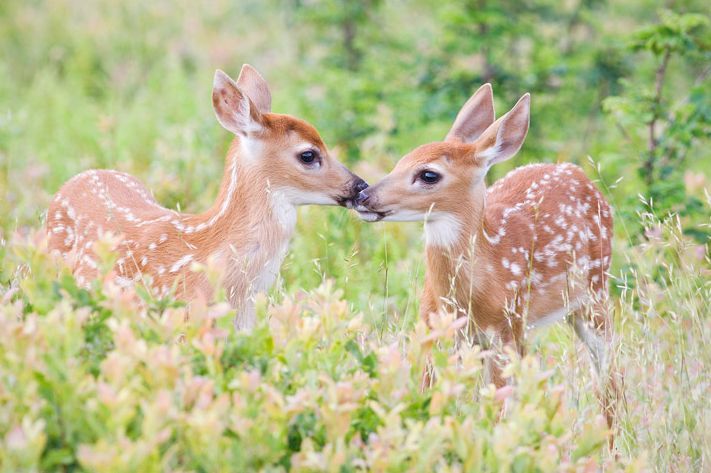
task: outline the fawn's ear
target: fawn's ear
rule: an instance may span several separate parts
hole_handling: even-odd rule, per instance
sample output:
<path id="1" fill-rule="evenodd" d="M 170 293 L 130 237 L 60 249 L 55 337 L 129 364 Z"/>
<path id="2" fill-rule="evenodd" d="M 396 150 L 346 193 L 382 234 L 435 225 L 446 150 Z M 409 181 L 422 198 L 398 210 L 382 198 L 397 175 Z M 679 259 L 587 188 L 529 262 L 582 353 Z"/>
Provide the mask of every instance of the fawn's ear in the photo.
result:
<path id="1" fill-rule="evenodd" d="M 240 90 L 244 91 L 249 98 L 256 106 L 260 113 L 271 113 L 271 95 L 268 84 L 255 68 L 248 64 L 243 65 L 236 83 Z"/>
<path id="2" fill-rule="evenodd" d="M 222 71 L 218 69 L 214 76 L 212 98 L 214 111 L 218 120 L 223 127 L 227 130 L 238 135 L 246 136 L 261 129 L 261 113 L 250 99 L 246 93 L 241 90 L 229 76 Z"/>
<path id="3" fill-rule="evenodd" d="M 530 94 L 526 93 L 508 113 L 489 126 L 476 143 L 476 157 L 487 169 L 492 165 L 513 157 L 520 149 L 525 139 L 529 127 L 530 107 Z"/>
<path id="4" fill-rule="evenodd" d="M 477 139 L 495 120 L 495 116 L 492 87 L 488 82 L 479 88 L 467 101 L 460 110 L 452 126 L 444 141 L 470 143 Z"/>

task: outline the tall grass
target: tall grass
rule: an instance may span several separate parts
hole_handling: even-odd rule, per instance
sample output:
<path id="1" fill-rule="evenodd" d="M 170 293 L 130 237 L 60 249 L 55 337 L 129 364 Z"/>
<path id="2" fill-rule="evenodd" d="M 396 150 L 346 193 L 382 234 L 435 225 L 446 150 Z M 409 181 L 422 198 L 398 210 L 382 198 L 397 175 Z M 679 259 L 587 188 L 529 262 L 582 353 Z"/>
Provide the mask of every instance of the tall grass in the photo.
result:
<path id="1" fill-rule="evenodd" d="M 387 281 L 391 288 L 401 286 L 405 313 L 372 302 L 355 311 L 362 298 L 344 299 L 344 292 L 328 278 L 307 292 L 283 286 L 259 303 L 260 324 L 252 334 L 234 334 L 230 327 L 231 312 L 224 302 L 186 307 L 170 298 L 160 301 L 116 287 L 110 280 L 97 280 L 91 290 L 79 289 L 63 263 L 47 253 L 41 232 L 9 243 L 6 264 L 16 271 L 0 307 L 0 349 L 2 468 L 6 471 L 81 468 L 93 471 L 136 471 L 254 469 L 420 471 L 578 471 L 601 468 L 611 470 L 704 471 L 709 462 L 710 304 L 709 253 L 683 236 L 678 219 L 659 222 L 645 216 L 649 240 L 636 246 L 617 240 L 618 268 L 614 280 L 619 292 L 613 312 L 619 340 L 616 362 L 624 373 L 624 395 L 618 411 L 617 458 L 606 449 L 607 430 L 601 416 L 586 352 L 574 341 L 570 327 L 559 326 L 532 337 L 532 356 L 512 363 L 515 387 L 496 391 L 482 382 L 482 353 L 476 347 L 454 346 L 454 334 L 459 324 L 447 318 L 431 330 L 408 315 L 417 282 L 407 265 L 390 270 Z M 371 266 L 353 258 L 344 263 L 343 288 L 355 295 L 353 283 L 366 292 L 380 283 L 366 284 L 354 275 Z M 434 360 L 437 382 L 431 391 L 420 391 L 422 371 L 428 354 Z M 97 246 L 109 269 L 112 258 L 109 240 Z M 214 276 L 220 268 L 197 268 Z M 507 414 L 498 419 L 505 400 Z"/>

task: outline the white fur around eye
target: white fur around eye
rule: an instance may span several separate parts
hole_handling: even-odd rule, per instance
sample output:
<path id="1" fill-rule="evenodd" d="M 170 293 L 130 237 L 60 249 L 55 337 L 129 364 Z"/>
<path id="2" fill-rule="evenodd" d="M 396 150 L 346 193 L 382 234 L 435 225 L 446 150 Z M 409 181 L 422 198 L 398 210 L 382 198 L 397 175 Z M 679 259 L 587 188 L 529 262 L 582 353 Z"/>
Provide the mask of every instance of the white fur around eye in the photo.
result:
<path id="1" fill-rule="evenodd" d="M 297 161 L 302 167 L 306 167 L 307 170 L 318 170 L 322 167 L 322 163 L 323 157 L 318 147 L 310 143 L 302 143 L 296 147 L 295 155 Z M 314 161 L 313 163 L 305 163 L 300 160 L 300 154 L 304 152 L 309 150 L 313 150 L 317 155 L 319 157 L 318 161 Z"/>
<path id="2" fill-rule="evenodd" d="M 296 154 L 299 154 L 305 151 L 312 150 L 318 150 L 318 147 L 311 143 L 307 142 L 303 142 L 295 146 L 295 150 Z"/>
<path id="3" fill-rule="evenodd" d="M 445 174 L 444 170 L 441 166 L 431 163 L 426 166 L 419 169 L 416 173 L 413 180 L 413 185 L 414 185 L 424 190 L 432 190 L 436 185 L 441 183 L 445 178 Z M 425 171 L 429 171 L 434 172 L 440 175 L 440 179 L 436 183 L 429 184 L 423 181 L 419 176 Z"/>
<path id="4" fill-rule="evenodd" d="M 301 163 L 309 170 L 319 170 L 322 166 L 322 162 L 320 161 L 315 161 L 312 163 Z"/>

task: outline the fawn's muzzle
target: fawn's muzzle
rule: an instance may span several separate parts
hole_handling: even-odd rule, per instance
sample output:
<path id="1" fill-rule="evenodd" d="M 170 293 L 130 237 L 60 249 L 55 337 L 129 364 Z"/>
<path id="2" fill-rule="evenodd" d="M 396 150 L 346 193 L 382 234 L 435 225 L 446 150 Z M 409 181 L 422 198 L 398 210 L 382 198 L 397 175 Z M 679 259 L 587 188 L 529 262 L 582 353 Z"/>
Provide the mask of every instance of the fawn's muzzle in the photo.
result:
<path id="1" fill-rule="evenodd" d="M 363 180 L 359 178 L 356 179 L 354 186 L 354 195 L 360 195 L 364 190 L 368 188 L 368 184 Z"/>
<path id="2" fill-rule="evenodd" d="M 369 196 L 366 189 L 362 189 L 357 195 L 354 201 L 356 207 L 363 206 L 368 202 L 369 198 Z"/>
<path id="3" fill-rule="evenodd" d="M 368 222 L 372 222 L 381 220 L 387 216 L 389 212 L 380 211 L 373 208 L 370 206 L 377 206 L 377 202 L 372 201 L 370 192 L 372 188 L 366 188 L 358 193 L 357 197 L 354 200 L 354 208 L 358 213 L 360 218 Z"/>
<path id="4" fill-rule="evenodd" d="M 364 180 L 356 176 L 353 181 L 351 188 L 347 197 L 342 197 L 337 199 L 339 205 L 349 208 L 354 208 L 356 205 L 356 200 L 362 191 L 366 189 L 368 185 Z"/>

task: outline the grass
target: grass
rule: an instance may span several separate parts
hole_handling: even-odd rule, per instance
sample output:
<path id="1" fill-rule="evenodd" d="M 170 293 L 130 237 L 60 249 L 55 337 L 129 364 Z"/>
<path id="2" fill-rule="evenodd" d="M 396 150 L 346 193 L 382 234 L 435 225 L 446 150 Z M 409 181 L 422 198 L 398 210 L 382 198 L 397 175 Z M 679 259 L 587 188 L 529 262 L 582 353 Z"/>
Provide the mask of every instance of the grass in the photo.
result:
<path id="1" fill-rule="evenodd" d="M 613 263 L 614 320 L 620 339 L 615 357 L 625 376 L 616 457 L 609 453 L 586 352 L 566 324 L 531 334 L 530 357 L 512 363 L 516 381 L 513 391 L 496 392 L 482 382 L 481 354 L 476 348 L 452 346 L 453 320 L 430 331 L 418 320 L 418 297 L 424 269 L 420 224 L 364 224 L 343 209 L 301 208 L 297 232 L 274 290 L 260 302 L 258 328 L 250 335 L 230 331 L 230 314 L 223 301 L 187 312 L 178 300 L 136 302 L 108 282 L 97 281 L 90 291 L 79 289 L 63 265 L 46 254 L 41 231 L 44 212 L 53 193 L 70 176 L 89 167 L 111 167 L 131 172 L 149 185 L 163 204 L 193 212 L 206 208 L 215 197 L 229 138 L 217 125 L 210 110 L 209 87 L 214 67 L 236 72 L 245 57 L 257 64 L 272 84 L 276 110 L 301 115 L 319 125 L 328 144 L 333 126 L 319 118 L 319 106 L 303 102 L 318 96 L 318 79 L 302 67 L 280 14 L 265 14 L 255 1 L 242 5 L 260 27 L 238 21 L 242 12 L 225 1 L 193 22 L 188 6 L 159 1 L 147 6 L 65 0 L 41 3 L 7 2 L 0 6 L 0 272 L 0 470 L 5 471 L 323 471 L 619 471 L 707 471 L 711 461 L 711 309 L 711 265 L 708 242 L 700 244 L 684 233 L 692 223 L 675 216 L 660 222 L 649 215 L 617 212 Z M 441 135 L 441 122 L 400 135 L 394 148 L 387 144 L 392 117 L 383 109 L 373 133 L 363 139 L 362 159 L 352 163 L 355 171 L 370 181 L 389 169 L 405 147 Z M 625 206 L 638 181 L 623 159 L 598 172 L 593 164 L 582 162 L 618 209 Z M 418 384 L 427 354 L 435 359 L 438 383 L 424 394 Z M 702 174 L 691 191 L 709 208 L 708 177 Z M 497 412 L 507 395 L 508 414 L 499 421 Z M 639 225 L 647 229 L 644 239 L 632 234 Z M 603 185 L 625 176 L 619 187 Z"/>
<path id="2" fill-rule="evenodd" d="M 677 222 L 661 223 L 648 243 L 629 248 L 617 241 L 626 266 L 615 279 L 621 295 L 616 299 L 615 318 L 620 340 L 615 359 L 624 372 L 624 398 L 619 412 L 618 458 L 608 454 L 605 429 L 595 396 L 587 355 L 566 325 L 540 332 L 531 341 L 533 355 L 510 365 L 516 381 L 513 391 L 496 391 L 482 383 L 482 353 L 475 347 L 453 347 L 454 319 L 445 320 L 431 330 L 404 313 L 358 310 L 331 279 L 308 291 L 281 287 L 259 303 L 260 324 L 252 334 L 233 334 L 230 311 L 224 303 L 192 308 L 188 318 L 183 305 L 172 300 L 136 302 L 136 298 L 108 282 L 97 281 L 90 291 L 79 289 L 63 264 L 46 253 L 41 233 L 8 244 L 19 272 L 0 307 L 0 355 L 2 370 L 2 468 L 6 471 L 80 468 L 94 471 L 239 470 L 292 468 L 297 471 L 365 469 L 379 471 L 448 470 L 577 471 L 592 469 L 639 471 L 702 471 L 708 463 L 709 313 L 708 265 L 682 235 Z M 432 391 L 420 392 L 419 380 L 428 353 L 433 358 L 438 375 Z M 394 270 L 389 277 L 409 280 L 408 271 Z M 507 416 L 498 420 L 501 403 L 508 395 Z M 349 264 L 353 275 L 362 267 L 357 263 Z"/>

